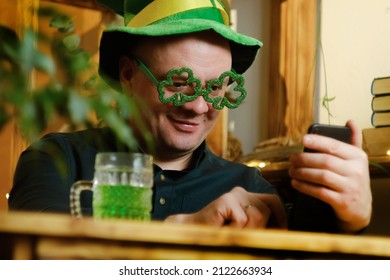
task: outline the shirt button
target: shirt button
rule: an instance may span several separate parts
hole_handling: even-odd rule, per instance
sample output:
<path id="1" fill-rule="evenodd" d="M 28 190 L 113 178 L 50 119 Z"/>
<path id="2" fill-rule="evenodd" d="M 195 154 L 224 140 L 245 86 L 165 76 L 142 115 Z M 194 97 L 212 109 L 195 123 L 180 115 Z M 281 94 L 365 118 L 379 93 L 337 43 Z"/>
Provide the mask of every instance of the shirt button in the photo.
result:
<path id="1" fill-rule="evenodd" d="M 164 198 L 160 198 L 159 201 L 160 205 L 165 205 L 165 201 L 166 202 Z"/>
<path id="2" fill-rule="evenodd" d="M 160 176 L 160 180 L 163 181 L 165 181 L 165 177 L 162 173 Z"/>

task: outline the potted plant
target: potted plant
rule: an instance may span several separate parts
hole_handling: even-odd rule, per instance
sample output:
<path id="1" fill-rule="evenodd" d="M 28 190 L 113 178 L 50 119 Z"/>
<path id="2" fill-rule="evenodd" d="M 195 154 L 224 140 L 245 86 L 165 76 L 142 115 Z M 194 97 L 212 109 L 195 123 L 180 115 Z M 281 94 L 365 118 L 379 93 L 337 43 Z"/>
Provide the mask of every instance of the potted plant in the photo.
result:
<path id="1" fill-rule="evenodd" d="M 120 140 L 131 148 L 135 147 L 131 129 L 127 124 L 127 120 L 131 115 L 137 119 L 137 111 L 132 101 L 126 95 L 116 92 L 103 82 L 94 70 L 93 65 L 90 61 L 90 55 L 80 47 L 80 38 L 74 31 L 74 25 L 70 17 L 51 9 L 40 9 L 38 17 L 49 17 L 50 27 L 56 29 L 58 35 L 50 39 L 44 34 L 26 29 L 20 39 L 12 29 L 0 25 L 0 83 L 0 129 L 13 118 L 22 134 L 30 143 L 40 137 L 50 123 L 56 118 L 62 118 L 71 129 L 79 127 L 90 127 L 103 123 L 111 128 Z M 35 70 L 46 77 L 47 82 L 42 87 L 32 87 L 31 82 L 31 75 Z M 52 50 L 52 57 L 45 54 L 37 48 L 38 41 L 40 45 L 45 44 Z M 60 79 L 58 73 L 61 69 Z M 88 74 L 89 79 L 85 79 Z"/>

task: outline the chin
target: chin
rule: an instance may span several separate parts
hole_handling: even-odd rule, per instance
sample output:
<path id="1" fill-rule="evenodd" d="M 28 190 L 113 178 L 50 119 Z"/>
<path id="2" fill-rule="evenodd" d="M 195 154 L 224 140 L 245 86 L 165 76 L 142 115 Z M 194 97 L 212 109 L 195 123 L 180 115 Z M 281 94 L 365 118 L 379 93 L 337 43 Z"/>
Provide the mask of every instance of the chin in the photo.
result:
<path id="1" fill-rule="evenodd" d="M 201 143 L 181 143 L 179 144 L 175 144 L 171 145 L 172 149 L 178 151 L 182 152 L 191 151 L 195 150 L 200 144 Z"/>
<path id="2" fill-rule="evenodd" d="M 172 151 L 183 152 L 192 151 L 196 149 L 203 141 L 203 139 L 201 139 L 198 141 L 194 141 L 194 137 L 191 137 L 191 139 L 187 139 L 183 138 L 179 139 L 180 138 L 172 139 L 171 140 L 168 145 Z"/>

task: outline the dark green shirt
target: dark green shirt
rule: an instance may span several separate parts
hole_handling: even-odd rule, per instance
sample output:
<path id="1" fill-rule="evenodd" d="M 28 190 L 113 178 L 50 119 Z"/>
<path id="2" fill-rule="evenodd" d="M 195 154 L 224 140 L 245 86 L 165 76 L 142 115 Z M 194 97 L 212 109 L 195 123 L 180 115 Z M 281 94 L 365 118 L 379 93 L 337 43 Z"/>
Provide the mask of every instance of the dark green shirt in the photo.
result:
<path id="1" fill-rule="evenodd" d="M 59 212 L 70 212 L 69 201 L 70 186 L 77 180 L 92 180 L 94 172 L 94 164 L 96 153 L 104 151 L 126 151 L 125 147 L 117 143 L 113 134 L 107 128 L 86 130 L 72 133 L 55 133 L 49 134 L 22 153 L 15 172 L 14 183 L 9 200 L 9 209 L 16 209 Z M 258 170 L 241 164 L 225 160 L 214 155 L 204 143 L 195 151 L 195 163 L 192 169 L 179 171 L 169 170 L 162 170 L 159 166 L 154 165 L 154 193 L 152 219 L 161 220 L 172 214 L 181 213 L 192 213 L 198 211 L 209 203 L 236 186 L 241 186 L 251 192 L 273 194 L 277 193 L 276 189 L 262 177 Z M 90 192 L 83 192 L 82 203 L 84 212 L 92 213 L 92 196 Z"/>

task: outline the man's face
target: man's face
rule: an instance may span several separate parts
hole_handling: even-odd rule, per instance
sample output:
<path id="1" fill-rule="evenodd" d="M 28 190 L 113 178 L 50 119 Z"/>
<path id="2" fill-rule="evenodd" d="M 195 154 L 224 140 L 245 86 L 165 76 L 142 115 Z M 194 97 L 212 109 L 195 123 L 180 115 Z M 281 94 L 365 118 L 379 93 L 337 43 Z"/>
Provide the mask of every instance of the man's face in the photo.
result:
<path id="1" fill-rule="evenodd" d="M 165 104 L 159 100 L 156 86 L 150 79 L 139 67 L 133 58 L 123 59 L 121 71 L 121 80 L 123 88 L 131 90 L 135 98 L 145 104 L 145 108 L 140 108 L 144 114 L 146 123 L 151 131 L 156 149 L 158 158 L 174 158 L 178 156 L 185 155 L 193 151 L 199 146 L 216 123 L 219 113 L 211 104 L 206 102 L 202 96 L 181 106 L 175 106 L 171 103 Z M 217 37 L 211 33 L 202 33 L 194 35 L 167 37 L 163 40 L 148 39 L 144 41 L 134 50 L 134 54 L 146 64 L 152 74 L 160 81 L 164 80 L 168 71 L 175 68 L 187 67 L 193 70 L 195 76 L 200 79 L 203 87 L 210 80 L 218 78 L 220 74 L 231 69 L 232 58 L 228 42 Z"/>

